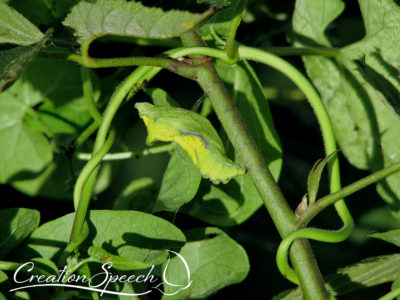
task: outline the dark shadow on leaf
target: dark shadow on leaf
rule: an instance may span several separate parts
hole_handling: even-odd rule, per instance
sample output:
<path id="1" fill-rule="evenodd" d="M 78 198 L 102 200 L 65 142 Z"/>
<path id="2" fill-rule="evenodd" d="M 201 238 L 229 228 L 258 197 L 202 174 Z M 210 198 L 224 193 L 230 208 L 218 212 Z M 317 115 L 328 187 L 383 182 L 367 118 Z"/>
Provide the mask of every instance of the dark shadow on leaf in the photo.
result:
<path id="1" fill-rule="evenodd" d="M 179 248 L 183 247 L 185 243 L 183 242 L 166 239 L 159 239 L 151 238 L 135 233 L 125 233 L 121 236 L 126 243 L 126 245 L 134 246 L 136 247 L 154 250 L 159 250 L 175 248 Z"/>
<path id="2" fill-rule="evenodd" d="M 39 110 L 39 113 L 42 115 L 46 115 L 52 117 L 65 123 L 69 125 L 75 129 L 79 132 L 83 131 L 86 128 L 81 128 L 78 126 L 73 122 L 65 118 L 61 115 L 54 112 L 43 110 Z"/>
<path id="3" fill-rule="evenodd" d="M 193 242 L 207 240 L 213 239 L 219 236 L 219 234 L 217 233 L 206 233 L 207 228 L 196 228 L 196 229 L 185 231 L 185 235 L 188 242 Z"/>
<path id="4" fill-rule="evenodd" d="M 349 293 L 360 289 L 364 289 L 368 287 L 360 283 L 352 281 L 352 279 L 346 274 L 333 274 L 333 275 L 326 276 L 325 281 L 336 293 L 341 295 Z"/>
<path id="5" fill-rule="evenodd" d="M 373 88 L 379 92 L 379 101 L 383 102 L 386 107 L 397 117 L 400 118 L 400 100 L 399 96 L 400 92 L 393 84 L 382 75 L 366 63 L 364 58 L 354 61 L 358 68 L 357 68 L 360 73 L 363 77 Z M 385 62 L 379 54 L 375 53 L 374 56 L 379 59 L 381 65 L 384 65 L 386 70 L 397 75 L 392 76 L 397 79 L 398 71 L 394 68 Z"/>
<path id="6" fill-rule="evenodd" d="M 342 72 L 344 76 L 358 95 L 358 99 L 360 99 L 363 106 L 365 112 L 368 116 L 370 130 L 372 134 L 371 138 L 373 139 L 372 146 L 373 147 L 372 152 L 369 156 L 365 149 L 365 156 L 368 157 L 368 168 L 374 170 L 378 170 L 383 168 L 383 159 L 380 145 L 382 144 L 380 139 L 381 135 L 378 124 L 377 118 L 370 98 L 364 87 L 360 84 L 356 78 L 347 68 L 343 67 Z"/>
<path id="7" fill-rule="evenodd" d="M 396 213 L 399 211 L 400 211 L 400 202 L 397 194 L 391 189 L 386 180 L 387 179 L 384 179 L 379 182 L 380 187 L 383 189 L 387 196 L 389 196 L 392 201 L 389 204 L 388 200 L 387 203 L 390 207 L 392 211 Z"/>

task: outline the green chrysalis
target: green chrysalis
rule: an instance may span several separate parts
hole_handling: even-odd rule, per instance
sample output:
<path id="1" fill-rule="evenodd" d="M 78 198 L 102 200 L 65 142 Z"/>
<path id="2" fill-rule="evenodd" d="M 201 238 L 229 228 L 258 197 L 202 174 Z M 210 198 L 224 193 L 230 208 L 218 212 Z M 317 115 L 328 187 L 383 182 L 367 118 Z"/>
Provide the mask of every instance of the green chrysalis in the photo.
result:
<path id="1" fill-rule="evenodd" d="M 200 174 L 205 178 L 209 179 L 215 184 L 226 183 L 231 179 L 237 176 L 245 174 L 245 169 L 238 165 L 227 157 L 222 143 L 219 136 L 209 120 L 194 112 L 180 108 L 165 106 L 156 106 L 149 103 L 136 103 L 135 108 L 139 111 L 139 115 L 143 120 L 147 128 L 148 132 L 146 143 L 151 146 L 155 141 L 175 142 L 188 153 L 194 163 L 199 169 Z"/>

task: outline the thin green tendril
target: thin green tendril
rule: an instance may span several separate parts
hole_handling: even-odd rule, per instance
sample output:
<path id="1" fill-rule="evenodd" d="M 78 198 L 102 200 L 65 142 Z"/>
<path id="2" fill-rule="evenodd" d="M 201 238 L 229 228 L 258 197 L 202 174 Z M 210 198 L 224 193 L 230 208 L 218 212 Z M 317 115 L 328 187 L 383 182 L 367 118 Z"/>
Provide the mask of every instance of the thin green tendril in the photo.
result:
<path id="1" fill-rule="evenodd" d="M 295 68 L 286 61 L 274 55 L 261 50 L 243 46 L 239 46 L 239 58 L 249 59 L 261 62 L 278 70 L 290 78 L 299 88 L 305 95 L 313 109 L 320 125 L 323 137 L 326 155 L 329 155 L 337 150 L 333 129 L 329 116 L 318 94 L 306 78 Z M 300 284 L 296 272 L 288 265 L 288 254 L 291 244 L 297 239 L 303 238 L 332 243 L 341 242 L 349 237 L 354 227 L 354 221 L 343 199 L 334 204 L 337 211 L 343 223 L 343 227 L 335 231 L 331 231 L 313 228 L 300 228 L 285 236 L 278 249 L 276 259 L 279 270 L 286 278 L 294 283 Z M 331 193 L 338 191 L 341 187 L 338 157 L 332 159 L 328 162 L 330 179 L 330 189 Z"/>

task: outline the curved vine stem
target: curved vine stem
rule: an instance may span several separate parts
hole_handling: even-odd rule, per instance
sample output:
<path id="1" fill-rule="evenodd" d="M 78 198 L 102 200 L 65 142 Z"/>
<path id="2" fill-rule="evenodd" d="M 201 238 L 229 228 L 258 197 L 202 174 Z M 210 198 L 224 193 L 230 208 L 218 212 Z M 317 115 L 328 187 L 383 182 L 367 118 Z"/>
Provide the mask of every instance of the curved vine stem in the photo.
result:
<path id="1" fill-rule="evenodd" d="M 268 65 L 280 71 L 290 78 L 300 89 L 305 95 L 313 109 L 320 125 L 323 137 L 326 155 L 329 155 L 337 150 L 333 128 L 328 114 L 318 94 L 306 78 L 295 68 L 286 61 L 276 56 L 261 50 L 240 46 L 239 51 L 239 57 L 258 61 Z M 343 223 L 343 227 L 337 231 L 333 231 L 311 228 L 304 228 L 298 229 L 292 232 L 285 237 L 279 247 L 277 254 L 277 262 L 280 272 L 287 278 L 294 283 L 299 284 L 297 276 L 294 270 L 288 265 L 287 254 L 291 245 L 294 240 L 304 238 L 333 243 L 342 241 L 348 238 L 354 227 L 354 221 L 344 201 L 345 200 L 341 200 L 335 203 L 335 207 Z M 338 158 L 336 157 L 328 162 L 330 178 L 330 188 L 331 194 L 341 189 L 339 165 Z"/>
<path id="2" fill-rule="evenodd" d="M 102 119 L 102 116 L 96 105 L 93 94 L 93 86 L 92 81 L 90 75 L 90 71 L 87 67 L 81 66 L 81 71 L 82 85 L 85 102 L 89 112 L 92 117 L 96 122 L 100 123 Z"/>

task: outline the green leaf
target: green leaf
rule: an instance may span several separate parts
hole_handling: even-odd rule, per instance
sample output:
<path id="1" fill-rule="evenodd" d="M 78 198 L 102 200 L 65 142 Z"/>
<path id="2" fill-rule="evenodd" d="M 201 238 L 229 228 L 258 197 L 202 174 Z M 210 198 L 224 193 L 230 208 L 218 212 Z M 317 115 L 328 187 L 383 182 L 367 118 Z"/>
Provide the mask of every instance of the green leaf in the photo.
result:
<path id="1" fill-rule="evenodd" d="M 380 99 L 390 110 L 396 117 L 400 118 L 400 101 L 398 100 L 398 96 L 399 90 L 388 80 L 382 75 L 378 72 L 372 67 L 367 64 L 363 58 L 362 59 L 353 61 L 358 66 L 358 70 L 363 77 L 376 91 L 377 95 Z M 374 56 L 376 60 L 383 64 L 390 73 L 392 78 L 399 83 L 400 83 L 398 76 L 400 70 L 393 67 L 385 63 L 379 55 L 373 52 L 370 56 Z"/>
<path id="2" fill-rule="evenodd" d="M 247 255 L 244 249 L 221 230 L 213 227 L 188 230 L 185 234 L 188 241 L 179 253 L 185 260 L 189 268 L 190 279 L 189 279 L 182 260 L 179 256 L 176 256 L 162 266 L 165 271 L 164 283 L 163 286 L 165 295 L 162 299 L 193 299 L 205 298 L 223 288 L 229 285 L 241 282 L 247 276 L 250 267 Z M 192 281 L 188 288 L 183 289 L 188 283 L 188 279 Z M 166 296 L 180 290 L 176 295 L 170 296 Z M 172 284 L 180 285 L 180 287 L 173 286 Z"/>
<path id="3" fill-rule="evenodd" d="M 198 29 L 199 34 L 206 39 L 212 39 L 214 33 L 221 37 L 227 37 L 232 19 L 233 18 L 240 3 L 240 0 L 236 0 L 232 2 L 229 6 L 218 12 L 205 24 Z M 223 6 L 226 6 L 227 2 L 226 4 Z"/>
<path id="4" fill-rule="evenodd" d="M 144 91 L 152 100 L 155 105 L 162 106 L 168 106 L 179 107 L 179 105 L 167 92 L 160 88 L 145 88 Z"/>
<path id="5" fill-rule="evenodd" d="M 386 232 L 380 233 L 369 234 L 368 237 L 372 237 L 375 238 L 380 239 L 393 244 L 399 247 L 400 247 L 400 229 L 394 229 L 396 230 L 391 230 Z"/>
<path id="6" fill-rule="evenodd" d="M 321 95 L 331 118 L 339 145 L 347 159 L 356 167 L 374 172 L 399 161 L 400 135 L 400 119 L 392 112 L 398 109 L 393 100 L 393 94 L 399 95 L 400 89 L 400 83 L 397 70 L 400 63 L 397 46 L 393 41 L 400 39 L 400 33 L 398 29 L 398 21 L 400 17 L 400 7 L 396 1 L 388 0 L 359 1 L 366 33 L 363 39 L 340 50 L 338 56 L 333 59 L 320 56 L 308 56 L 303 58 L 308 73 Z M 293 27 L 295 31 L 293 37 L 295 45 L 309 47 L 319 46 L 330 47 L 331 43 L 325 35 L 326 26 L 340 14 L 344 6 L 343 1 L 308 0 L 310 1 L 297 1 L 293 19 Z M 400 173 L 389 176 L 378 184 L 378 191 L 383 198 L 392 205 L 398 205 L 400 192 Z M 359 67 L 362 60 L 363 66 Z"/>
<path id="7" fill-rule="evenodd" d="M 44 169 L 52 160 L 52 153 L 53 147 L 41 131 L 56 133 L 78 133 L 81 127 L 91 120 L 82 92 L 79 66 L 71 62 L 61 60 L 45 59 L 37 59 L 28 65 L 22 75 L 13 85 L 0 95 L 0 120 L 2 120 L 2 127 L 0 124 L 0 141 L 6 145 L 0 151 L 0 182 L 13 181 L 29 180 L 43 174 Z M 96 84 L 94 95 L 97 100 L 101 94 Z M 67 179 L 69 174 L 64 166 L 62 171 Z M 42 103 L 36 112 L 31 108 Z M 31 187 L 31 194 L 34 193 Z"/>
<path id="8" fill-rule="evenodd" d="M 151 201 L 154 197 L 152 194 L 148 195 L 147 194 L 148 189 L 154 186 L 154 180 L 150 178 L 140 178 L 134 180 L 127 185 L 116 198 L 113 205 L 113 209 L 118 210 L 137 210 L 147 212 L 151 212 L 153 205 L 153 201 Z M 144 197 L 149 198 L 148 201 L 143 201 Z"/>
<path id="9" fill-rule="evenodd" d="M 13 82 L 20 76 L 26 65 L 28 63 L 34 59 L 38 55 L 40 50 L 44 47 L 44 40 L 43 40 L 32 47 L 30 46 L 20 46 L 14 47 L 10 49 L 0 50 L 0 93 L 4 90 Z"/>
<path id="10" fill-rule="evenodd" d="M 46 25 L 56 21 L 67 13 L 73 5 L 77 4 L 81 0 L 16 0 L 11 0 L 10 5 L 21 13 L 33 23 L 38 26 L 41 25 Z"/>
<path id="11" fill-rule="evenodd" d="M 30 196 L 38 196 L 53 199 L 71 200 L 74 187 L 75 181 L 85 163 L 86 162 L 78 160 L 75 158 L 71 158 L 65 155 L 55 153 L 52 162 L 41 172 L 32 176 L 28 176 L 25 178 L 19 178 L 11 182 L 12 186 L 22 192 Z M 101 167 L 99 175 L 94 190 L 94 194 L 99 194 L 107 188 L 112 180 L 113 170 L 116 166 L 109 162 L 105 162 Z"/>
<path id="12" fill-rule="evenodd" d="M 194 112 L 179 108 L 164 106 L 155 106 L 149 103 L 136 103 L 135 108 L 139 110 L 139 115 L 143 120 L 148 130 L 147 144 L 151 145 L 156 141 L 175 142 L 188 153 L 194 164 L 198 167 L 201 174 L 204 178 L 208 178 L 215 184 L 228 182 L 232 178 L 245 174 L 245 170 L 241 167 L 233 162 L 226 156 L 224 147 L 217 133 L 209 121 L 205 118 Z"/>
<path id="13" fill-rule="evenodd" d="M 108 262 L 112 263 L 113 268 L 120 270 L 135 270 L 146 269 L 152 266 L 151 264 L 147 264 L 140 261 L 129 258 L 117 256 L 110 253 L 100 247 L 91 246 L 88 250 L 88 253 L 90 257 L 98 262 L 103 264 Z"/>
<path id="14" fill-rule="evenodd" d="M 231 1 L 227 0 L 196 0 L 196 2 L 201 4 L 204 3 L 212 5 L 217 8 L 221 8 L 227 6 L 231 4 Z M 239 2 L 234 0 L 233 0 L 233 2 Z"/>
<path id="15" fill-rule="evenodd" d="M 152 212 L 163 211 L 171 211 L 175 212 L 183 205 L 191 201 L 195 196 L 199 187 L 201 179 L 198 169 L 192 161 L 189 155 L 184 150 L 177 146 L 176 147 L 170 159 L 166 170 L 163 177 L 159 193 Z"/>
<path id="16" fill-rule="evenodd" d="M 400 276 L 395 280 L 393 282 L 391 288 L 392 291 L 396 289 L 400 288 Z M 395 298 L 398 300 L 400 297 Z"/>
<path id="17" fill-rule="evenodd" d="M 0 15 L 2 16 L 0 20 L 0 44 L 8 43 L 13 44 L 21 45 L 25 46 L 37 43 L 44 37 L 40 30 L 36 27 L 28 20 L 14 9 L 3 3 L 0 3 Z"/>
<path id="18" fill-rule="evenodd" d="M 25 239 L 38 227 L 40 218 L 40 213 L 36 210 L 21 208 L 9 208 L 0 211 L 0 222 L 2 225 L 0 231 L 0 258 L 4 257 L 10 251 L 17 246 Z"/>
<path id="19" fill-rule="evenodd" d="M 7 300 L 7 297 L 2 293 L 9 290 L 10 288 L 10 284 L 9 279 L 6 273 L 0 270 L 0 300 Z M 2 291 L 4 292 L 1 292 Z"/>
<path id="20" fill-rule="evenodd" d="M 332 295 L 336 296 L 346 294 L 360 289 L 374 286 L 393 281 L 400 275 L 400 254 L 392 254 L 383 256 L 371 257 L 356 264 L 339 269 L 336 274 L 326 277 L 325 280 L 327 289 Z M 300 288 L 297 288 L 285 296 L 277 299 L 288 300 L 299 300 L 304 299 Z"/>
<path id="21" fill-rule="evenodd" d="M 64 21 L 63 24 L 74 29 L 76 35 L 81 43 L 86 40 L 93 39 L 103 36 L 110 35 L 145 38 L 162 39 L 177 37 L 196 26 L 200 22 L 209 16 L 214 11 L 210 9 L 200 14 L 196 14 L 185 11 L 172 10 L 168 11 L 164 11 L 160 8 L 143 6 L 140 2 L 119 0 L 99 0 L 94 3 L 81 2 L 77 5 L 73 7 L 71 12 Z"/>
<path id="22" fill-rule="evenodd" d="M 52 147 L 45 136 L 37 130 L 33 129 L 27 125 L 24 119 L 27 108 L 30 109 L 29 104 L 25 104 L 19 101 L 12 93 L 9 88 L 7 91 L 0 94 L 0 142 L 3 146 L 0 149 L 0 183 L 4 183 L 17 177 L 26 176 L 26 172 L 31 173 L 40 172 L 52 159 Z"/>
<path id="23" fill-rule="evenodd" d="M 275 129 L 267 100 L 263 94 L 263 90 L 257 77 L 250 65 L 246 61 L 242 61 L 235 65 L 231 66 L 217 60 L 216 65 L 218 73 L 227 85 L 229 91 L 247 127 L 268 164 L 273 176 L 277 180 L 279 176 L 282 165 L 282 152 L 278 136 Z M 263 203 L 249 176 L 246 175 L 237 177 L 225 186 L 219 187 L 211 187 L 208 193 L 204 194 L 202 199 L 197 198 L 189 212 L 190 215 L 212 224 L 220 226 L 231 226 L 239 224 L 248 219 Z M 239 157 L 234 153 L 233 148 L 228 142 L 227 136 L 224 140 L 228 148 L 228 153 L 232 153 L 235 157 L 235 162 L 240 162 Z"/>
<path id="24" fill-rule="evenodd" d="M 23 75 L 23 85 L 26 81 L 32 88 L 30 94 L 36 93 L 38 98 L 44 102 L 39 108 L 39 113 L 42 119 L 53 132 L 58 133 L 79 133 L 82 127 L 87 125 L 91 118 L 86 105 L 83 95 L 80 68 L 77 64 L 65 60 L 53 59 L 37 59 L 29 65 Z M 93 80 L 94 98 L 96 102 L 100 97 L 99 80 L 95 74 L 91 71 L 91 77 Z"/>
<path id="25" fill-rule="evenodd" d="M 185 238 L 182 232 L 172 224 L 158 217 L 145 213 L 134 211 L 127 211 L 91 210 L 88 215 L 88 219 L 90 230 L 89 236 L 84 245 L 87 248 L 92 245 L 96 247 L 100 247 L 113 254 L 150 264 L 157 264 L 162 262 L 167 256 L 165 249 L 182 247 L 185 242 Z M 52 259 L 62 251 L 68 243 L 75 213 L 71 213 L 62 217 L 46 223 L 41 226 L 33 232 L 28 242 L 28 247 L 42 257 Z"/>

